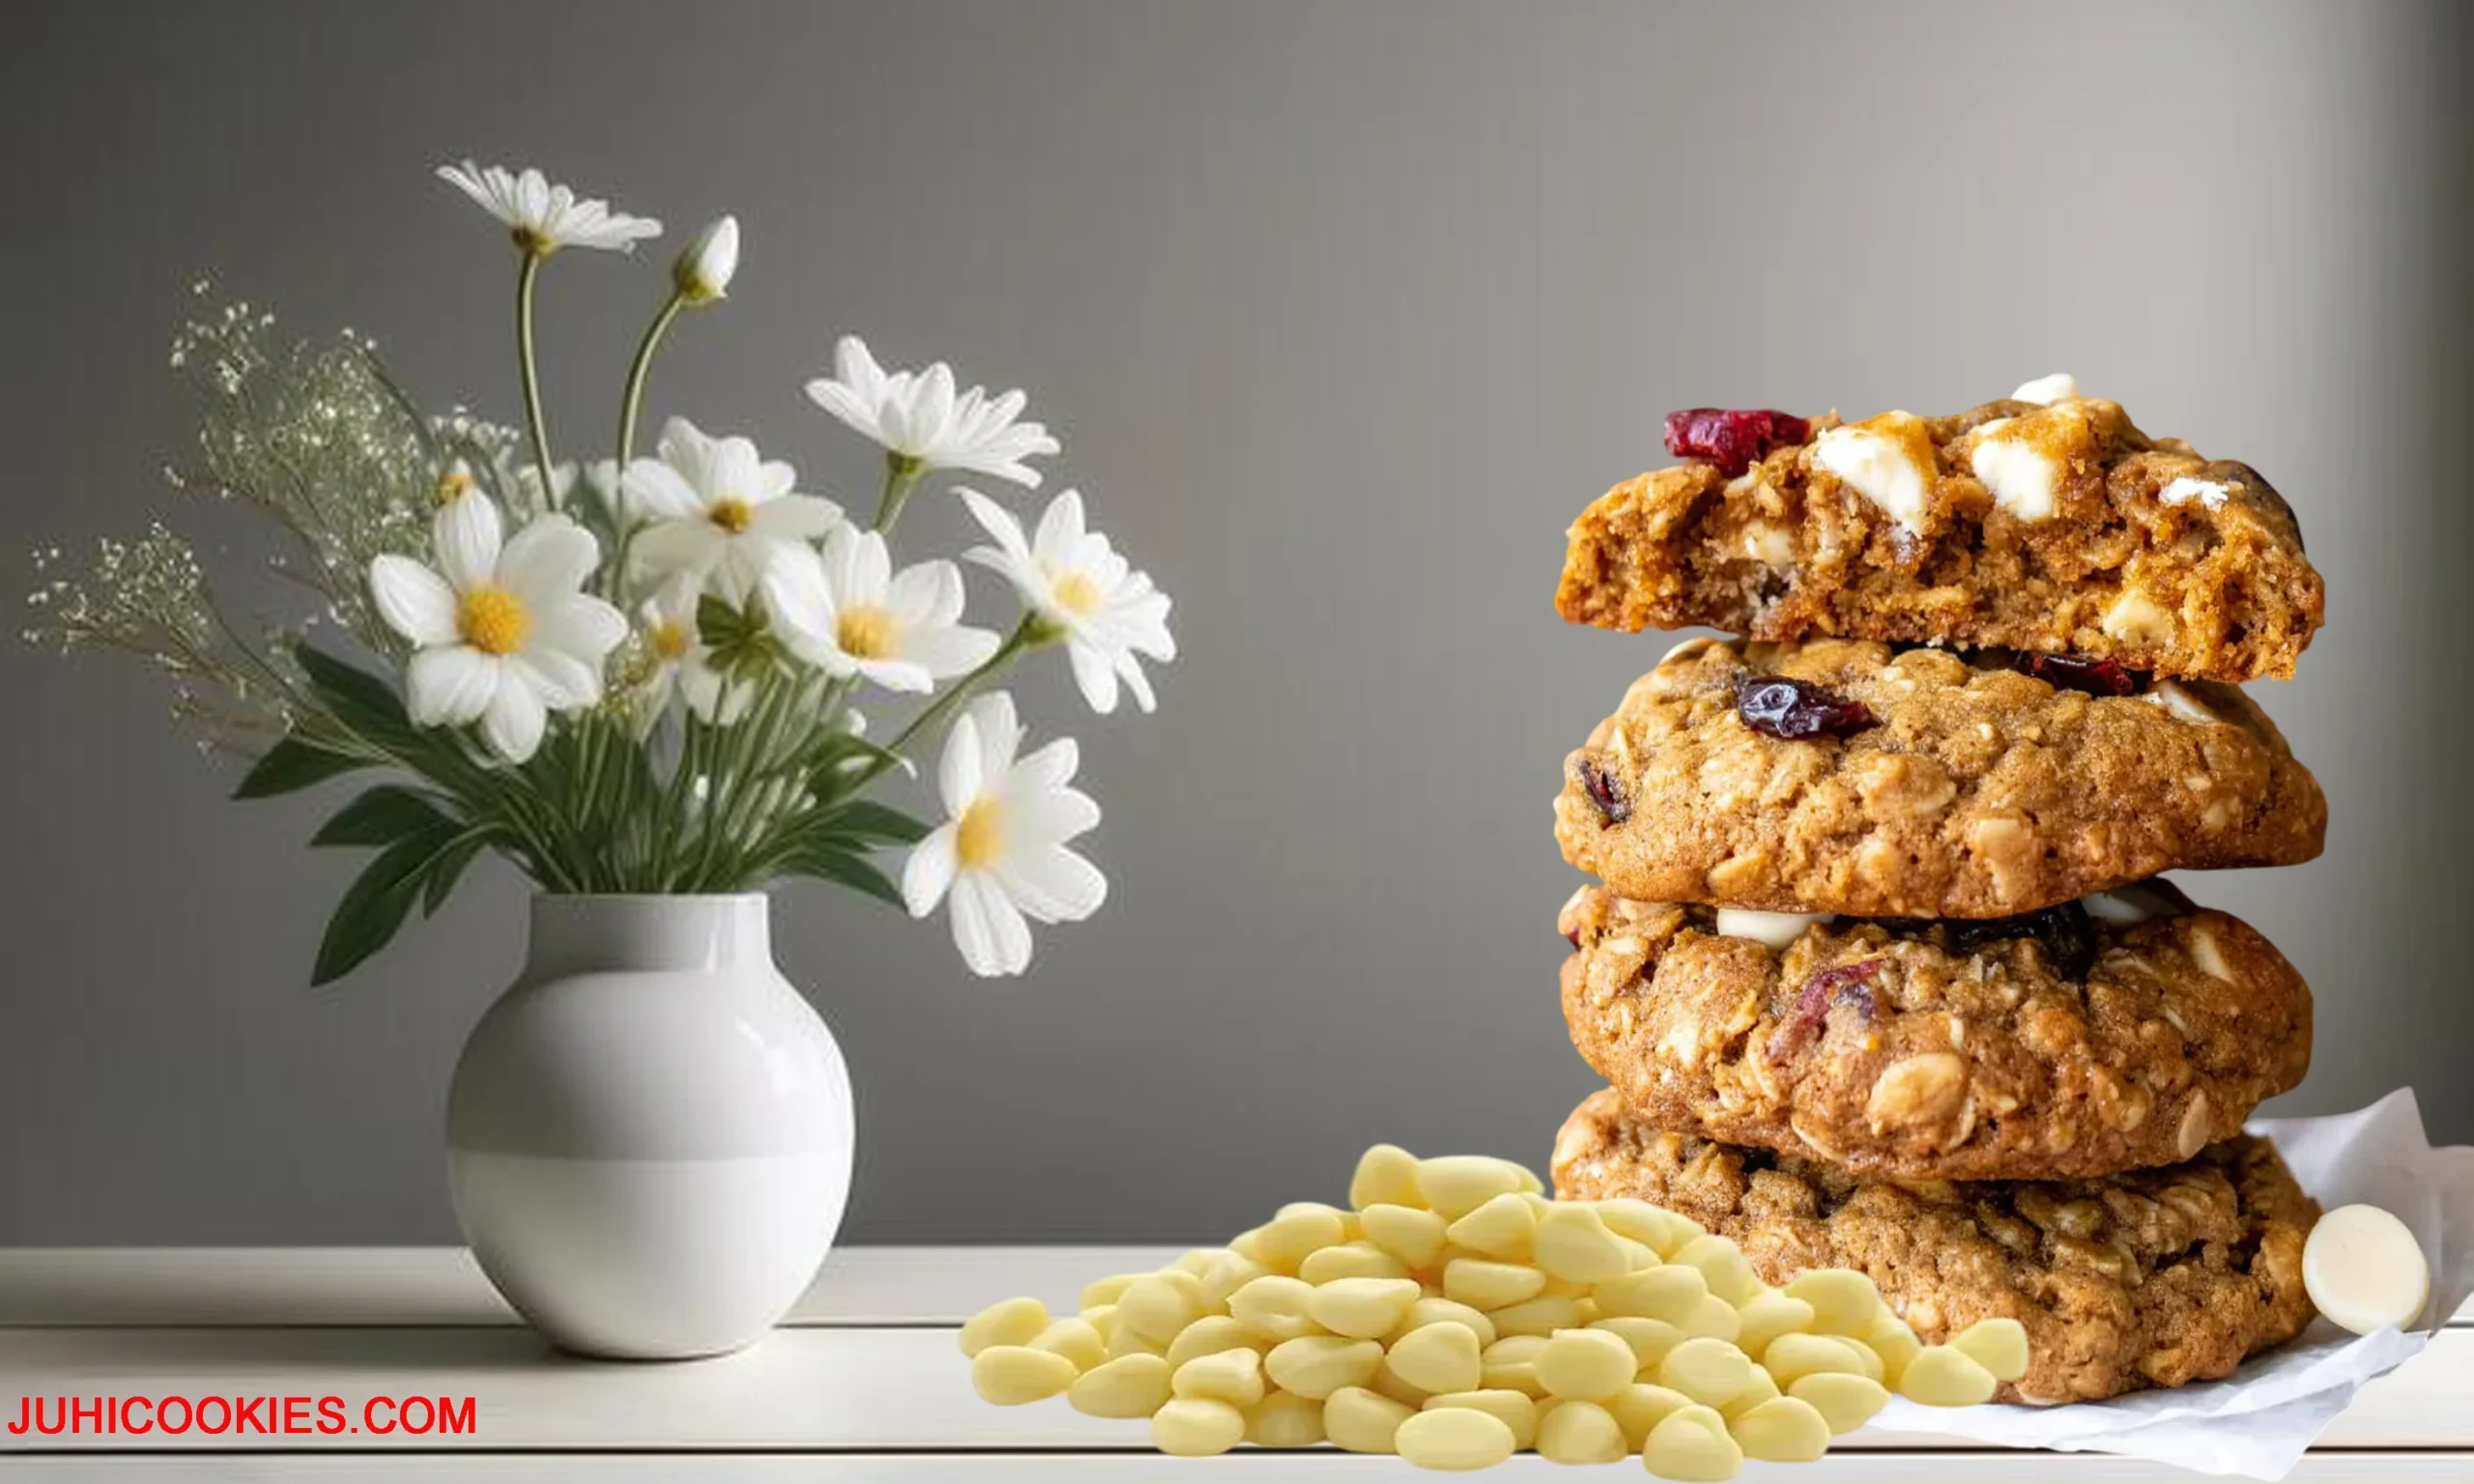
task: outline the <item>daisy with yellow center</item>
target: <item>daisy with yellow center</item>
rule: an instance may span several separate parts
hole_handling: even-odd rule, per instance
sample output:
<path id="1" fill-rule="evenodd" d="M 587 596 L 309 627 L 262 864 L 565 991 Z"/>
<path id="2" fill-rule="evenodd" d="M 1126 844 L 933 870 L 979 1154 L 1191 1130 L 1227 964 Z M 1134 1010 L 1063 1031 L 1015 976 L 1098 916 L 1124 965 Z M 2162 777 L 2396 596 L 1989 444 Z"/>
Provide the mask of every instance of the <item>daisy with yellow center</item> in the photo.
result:
<path id="1" fill-rule="evenodd" d="M 1021 974 L 1033 953 L 1029 924 L 1080 921 L 1099 909 L 1108 894 L 1105 876 L 1067 843 L 1097 825 L 1101 813 L 1094 800 L 1069 785 L 1079 761 L 1076 743 L 1064 738 L 1018 756 L 1023 734 L 1010 695 L 1000 692 L 975 699 L 956 719 L 945 740 L 936 785 L 949 818 L 920 842 L 906 862 L 901 886 L 911 915 L 924 918 L 945 904 L 956 943 L 967 966 L 984 977 Z"/>
<path id="2" fill-rule="evenodd" d="M 459 727 L 478 722 L 487 746 L 508 761 L 523 762 L 538 748 L 549 712 L 591 705 L 602 694 L 604 661 L 626 634 L 625 620 L 611 605 L 581 590 L 600 557 L 594 537 L 563 516 L 541 516 L 503 543 L 500 511 L 488 496 L 469 490 L 447 500 L 434 516 L 432 534 L 438 569 L 395 554 L 376 557 L 369 579 L 373 602 L 388 626 L 415 646 L 406 673 L 407 711 L 416 725 Z"/>
<path id="3" fill-rule="evenodd" d="M 747 599 L 772 558 L 822 536 L 842 522 L 841 508 L 829 499 L 795 492 L 795 471 L 787 463 L 763 460 L 750 440 L 739 437 L 711 438 L 682 417 L 666 423 L 655 457 L 633 459 L 618 479 L 626 517 L 641 524 L 628 548 L 635 577 L 656 581 L 675 574 L 691 575 L 734 605 Z"/>
<path id="4" fill-rule="evenodd" d="M 693 576 L 682 575 L 672 578 L 640 611 L 639 626 L 648 663 L 636 694 L 642 717 L 649 726 L 675 693 L 698 717 L 709 722 L 732 722 L 744 714 L 755 695 L 752 685 L 725 686 L 721 673 L 713 668 L 697 624 L 701 589 Z"/>
<path id="5" fill-rule="evenodd" d="M 964 558 L 1003 574 L 1028 607 L 1065 643 L 1076 683 L 1096 712 L 1113 711 L 1121 682 L 1146 713 L 1155 707 L 1155 699 L 1139 658 L 1173 660 L 1176 646 L 1165 623 L 1171 603 L 1144 572 L 1134 570 L 1104 534 L 1087 528 L 1080 493 L 1068 489 L 1051 500 L 1030 536 L 1011 512 L 973 490 L 960 489 L 965 507 L 997 544 L 971 549 Z"/>
<path id="6" fill-rule="evenodd" d="M 965 591 L 958 565 L 938 559 L 893 572 L 884 536 L 845 524 L 828 534 L 820 554 L 802 547 L 777 555 L 764 574 L 760 591 L 774 631 L 794 656 L 837 677 L 858 675 L 889 690 L 917 693 L 931 692 L 936 681 L 966 673 L 990 658 L 1000 645 L 999 635 L 961 624 Z"/>

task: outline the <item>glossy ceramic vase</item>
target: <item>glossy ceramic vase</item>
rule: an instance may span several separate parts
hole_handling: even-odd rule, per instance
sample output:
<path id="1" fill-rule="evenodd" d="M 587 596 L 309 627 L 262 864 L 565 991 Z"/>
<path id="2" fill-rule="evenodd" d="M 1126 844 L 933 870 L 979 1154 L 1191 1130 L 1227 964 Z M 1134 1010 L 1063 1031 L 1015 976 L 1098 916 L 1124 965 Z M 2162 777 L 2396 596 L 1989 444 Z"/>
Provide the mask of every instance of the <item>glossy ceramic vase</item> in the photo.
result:
<path id="1" fill-rule="evenodd" d="M 829 1249 L 845 1209 L 853 1158 L 853 1109 L 846 1064 L 825 1024 L 771 962 L 766 897 L 537 897 L 526 970 L 475 1027 L 454 1073 L 448 1115 L 451 1187 L 457 1218 L 481 1269 L 518 1312 L 557 1345 L 590 1356 L 642 1359 L 693 1357 L 738 1350 L 764 1334 L 804 1292 Z"/>

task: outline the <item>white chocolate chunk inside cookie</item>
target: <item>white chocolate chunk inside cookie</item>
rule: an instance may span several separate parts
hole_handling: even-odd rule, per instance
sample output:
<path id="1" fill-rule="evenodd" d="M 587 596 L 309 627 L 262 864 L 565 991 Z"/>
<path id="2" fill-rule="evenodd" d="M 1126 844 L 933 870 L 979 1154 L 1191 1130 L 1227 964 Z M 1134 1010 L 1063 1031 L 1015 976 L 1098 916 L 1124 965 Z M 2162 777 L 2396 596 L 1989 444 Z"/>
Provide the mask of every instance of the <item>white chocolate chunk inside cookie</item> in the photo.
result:
<path id="1" fill-rule="evenodd" d="M 1862 422 L 1828 430 L 1814 443 L 1814 458 L 1826 470 L 1911 531 L 1919 531 L 1934 483 L 1935 453 L 1922 418 L 1902 411 L 1892 411 Z"/>
<path id="2" fill-rule="evenodd" d="M 2158 499 L 2167 505 L 2179 505 L 2197 499 L 2206 510 L 2215 511 L 2223 507 L 2230 494 L 2230 488 L 2224 484 L 2189 476 L 2178 476 L 2159 490 Z"/>
<path id="3" fill-rule="evenodd" d="M 1826 915 L 1719 908 L 1716 913 L 1716 930 L 1721 935 L 1746 938 L 1758 941 L 1774 950 L 1784 951 L 1813 924 L 1827 920 Z"/>
<path id="4" fill-rule="evenodd" d="M 1985 423 L 1974 431 L 1970 453 L 1971 471 L 1992 495 L 1996 505 L 2021 521 L 2045 521 L 2054 514 L 2057 488 L 2062 473 L 2061 464 L 2034 441 L 2032 428 L 2024 419 L 2003 418 Z"/>
<path id="5" fill-rule="evenodd" d="M 2080 398 L 2080 391 L 2074 378 L 2067 372 L 2057 372 L 2025 383 L 2012 393 L 2012 400 L 2047 405 L 2060 401 Z"/>
<path id="6" fill-rule="evenodd" d="M 2420 1316 L 2429 1298 L 2430 1272 L 2426 1259 L 2412 1233 L 2393 1213 L 2374 1206 L 2356 1204 L 2326 1213 L 2313 1228 L 2304 1247 L 2303 1272 L 2306 1291 L 2320 1312 L 2345 1328 L 2366 1335 L 2385 1327 L 2407 1327 Z"/>

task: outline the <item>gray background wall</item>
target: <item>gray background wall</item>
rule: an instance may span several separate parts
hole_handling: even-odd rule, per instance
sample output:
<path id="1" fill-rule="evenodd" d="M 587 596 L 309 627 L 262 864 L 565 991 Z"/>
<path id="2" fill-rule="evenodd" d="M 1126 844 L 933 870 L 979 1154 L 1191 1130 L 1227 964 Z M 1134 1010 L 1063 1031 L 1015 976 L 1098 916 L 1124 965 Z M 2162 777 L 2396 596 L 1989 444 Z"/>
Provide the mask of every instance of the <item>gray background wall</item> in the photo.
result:
<path id="1" fill-rule="evenodd" d="M 2467 386 L 2453 348 L 2464 187 L 2450 96 L 2462 35 L 2443 5 L 1788 6 L 1429 3 L 671 4 L 21 4 L 0 64 L 8 456 L 0 548 L 136 528 L 163 497 L 154 471 L 189 435 L 161 350 L 189 277 L 205 270 L 310 332 L 362 327 L 429 396 L 510 412 L 503 246 L 428 170 L 453 156 L 532 162 L 675 225 L 735 210 L 749 240 L 733 303 L 685 325 L 653 387 L 655 407 L 746 429 L 829 489 L 858 489 L 870 459 L 795 395 L 848 327 L 901 363 L 949 357 L 969 379 L 1029 386 L 1108 528 L 1175 593 L 1182 654 L 1156 718 L 1090 719 L 1052 666 L 1025 688 L 1038 725 L 1080 735 L 1114 900 L 1094 923 L 1044 934 L 1027 983 L 973 982 L 934 927 L 810 887 L 784 896 L 779 948 L 849 1050 L 865 1117 L 854 1240 L 1203 1239 L 1340 1184 L 1366 1141 L 1543 1158 L 1559 1119 L 1590 1086 L 1555 1010 L 1553 912 L 1574 883 L 1546 829 L 1560 757 L 1662 643 L 1564 628 L 1548 605 L 1566 521 L 1608 483 L 1658 462 L 1657 417 L 1679 404 L 1954 411 L 2062 367 L 2145 424 L 2267 470 L 2299 508 L 2333 594 L 2329 625 L 2294 683 L 2258 688 L 2331 795 L 2329 852 L 2311 867 L 2186 883 L 2266 927 L 2316 985 L 2321 1009 L 2315 1073 L 2278 1111 L 2341 1110 L 2410 1082 L 2439 1135 L 2474 1138 L 2455 847 L 2467 813 L 2454 752 L 2466 519 L 2451 475 Z M 0 902 L 0 1243 L 448 1241 L 438 1127 L 454 1052 L 519 954 L 523 886 L 502 870 L 335 992 L 304 988 L 311 946 L 348 866 L 300 848 L 321 804 L 242 807 L 164 725 L 152 680 L 97 657 L 71 665 L 0 646 L 9 809 Z M 562 258 L 542 307 L 557 417 L 598 428 L 666 251 L 641 263 Z M 913 553 L 962 535 L 941 497 L 905 523 Z"/>

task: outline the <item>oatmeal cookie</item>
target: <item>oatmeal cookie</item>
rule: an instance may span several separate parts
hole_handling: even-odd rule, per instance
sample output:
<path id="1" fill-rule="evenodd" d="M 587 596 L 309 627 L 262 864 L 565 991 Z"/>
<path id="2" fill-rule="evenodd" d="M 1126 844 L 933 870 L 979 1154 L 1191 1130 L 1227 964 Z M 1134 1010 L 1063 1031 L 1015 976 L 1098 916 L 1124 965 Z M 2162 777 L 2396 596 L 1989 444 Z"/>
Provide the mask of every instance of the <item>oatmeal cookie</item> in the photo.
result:
<path id="1" fill-rule="evenodd" d="M 1941 418 L 1891 412 L 1859 423 L 1703 411 L 1677 417 L 1759 419 L 1743 439 L 1686 443 L 1670 432 L 1670 447 L 1703 457 L 1617 484 L 1572 525 L 1556 607 L 1568 620 L 1620 630 L 1707 626 L 1769 641 L 1824 636 L 2017 648 L 2108 659 L 2132 670 L 2237 683 L 2264 676 L 2287 677 L 2323 618 L 2324 590 L 2288 504 L 2244 463 L 2203 460 L 2183 442 L 2144 436 L 2114 403 L 2071 394 L 2047 404 L 2006 399 Z"/>
<path id="2" fill-rule="evenodd" d="M 2009 917 L 2175 869 L 2295 865 L 2320 852 L 2327 810 L 2319 787 L 2262 712 L 2233 686 L 2162 681 L 2133 695 L 2088 694 L 2086 676 L 2034 677 L 1985 652 L 1969 662 L 1934 648 L 1894 653 L 1881 642 L 1825 640 L 1775 645 L 1689 641 L 1668 655 L 1569 757 L 1554 814 L 1565 859 L 1632 899 L 1874 917 Z"/>
<path id="3" fill-rule="evenodd" d="M 2025 1379 L 2001 1386 L 1999 1399 L 2040 1404 L 2088 1400 L 2229 1374 L 2247 1356 L 2294 1337 L 2314 1315 L 2301 1279 L 2304 1239 L 2318 1213 L 2267 1141 L 2242 1135 L 2210 1147 L 2186 1163 L 2092 1180 L 2053 1183 L 1867 1182 L 1817 1161 L 1715 1144 L 1693 1135 L 1658 1131 L 1625 1112 L 1611 1089 L 1586 1099 L 1560 1131 L 1551 1162 L 1558 1195 L 1568 1199 L 1640 1198 L 1676 1211 L 1737 1241 L 1764 1279 L 1780 1284 L 1806 1269 L 1847 1267 L 1869 1273 L 1891 1307 L 1928 1343 L 1944 1341 L 1983 1318 L 2013 1317 L 2028 1329 L 2031 1361 Z"/>
<path id="4" fill-rule="evenodd" d="M 1827 1160 L 1863 1178 L 2062 1180 L 2176 1162 L 2237 1133 L 2256 1103 L 2300 1083 L 2313 1036 L 2310 992 L 2291 965 L 2254 928 L 2157 882 L 2014 919 L 1941 921 L 1829 919 L 1744 923 L 1706 907 L 1627 900 L 1595 885 L 1579 890 L 1558 923 L 1576 950 L 1562 966 L 1563 1010 L 1576 1049 L 1648 1125 Z"/>

